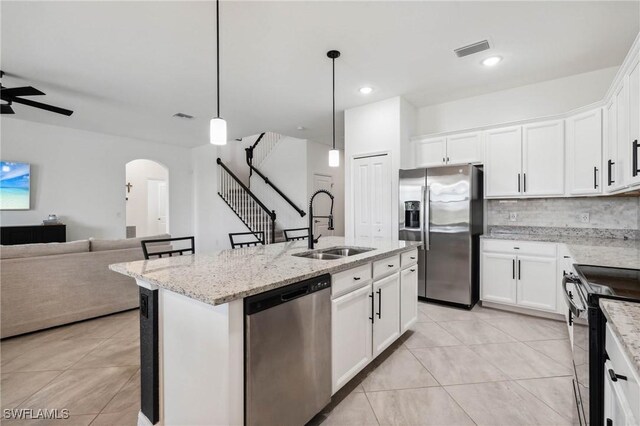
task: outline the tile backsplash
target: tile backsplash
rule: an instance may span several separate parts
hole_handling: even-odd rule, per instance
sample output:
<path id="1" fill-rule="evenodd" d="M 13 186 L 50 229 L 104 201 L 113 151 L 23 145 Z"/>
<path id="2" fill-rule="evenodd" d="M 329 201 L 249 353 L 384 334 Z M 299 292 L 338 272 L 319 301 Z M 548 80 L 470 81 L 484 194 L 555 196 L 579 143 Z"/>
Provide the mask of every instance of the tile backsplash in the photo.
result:
<path id="1" fill-rule="evenodd" d="M 525 227 L 554 229 L 554 233 L 565 230 L 590 236 L 607 236 L 613 238 L 640 238 L 640 197 L 587 197 L 583 198 L 559 198 L 537 199 L 503 200 L 487 200 L 487 227 L 495 232 L 504 228 L 517 227 L 521 229 Z M 582 220 L 583 214 L 588 214 L 588 222 Z"/>

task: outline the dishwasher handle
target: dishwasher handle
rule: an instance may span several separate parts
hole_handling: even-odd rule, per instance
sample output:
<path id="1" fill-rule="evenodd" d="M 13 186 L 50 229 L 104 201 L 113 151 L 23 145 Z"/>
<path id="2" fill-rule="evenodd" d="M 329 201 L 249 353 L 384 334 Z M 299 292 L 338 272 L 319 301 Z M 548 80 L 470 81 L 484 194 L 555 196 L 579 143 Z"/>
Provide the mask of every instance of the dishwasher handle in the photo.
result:
<path id="1" fill-rule="evenodd" d="M 303 287 L 281 295 L 281 300 L 282 302 L 286 302 L 308 294 L 309 290 L 309 288 L 307 287 Z"/>

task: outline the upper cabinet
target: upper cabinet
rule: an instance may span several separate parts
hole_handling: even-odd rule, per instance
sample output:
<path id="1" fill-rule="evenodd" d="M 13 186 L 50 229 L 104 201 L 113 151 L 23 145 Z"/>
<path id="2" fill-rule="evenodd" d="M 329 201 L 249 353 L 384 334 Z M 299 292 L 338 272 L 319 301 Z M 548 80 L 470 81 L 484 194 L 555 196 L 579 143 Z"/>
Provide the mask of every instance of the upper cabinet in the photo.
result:
<path id="1" fill-rule="evenodd" d="M 521 178 L 522 154 L 522 127 L 518 126 L 505 128 L 488 130 L 485 136 L 485 197 L 507 197 L 520 196 L 522 192 Z"/>
<path id="2" fill-rule="evenodd" d="M 415 140 L 415 149 L 416 167 L 432 167 L 436 166 L 475 163 L 482 163 L 482 132 L 472 132 L 443 137 Z"/>
<path id="3" fill-rule="evenodd" d="M 630 157 L 631 165 L 629 180 L 629 185 L 636 185 L 640 184 L 640 56 L 637 56 L 631 68 L 629 75 L 629 140 L 628 142 L 631 149 Z"/>
<path id="4" fill-rule="evenodd" d="M 548 196 L 564 194 L 564 120 L 559 120 L 523 125 L 522 188 L 522 194 L 526 196 Z"/>
<path id="5" fill-rule="evenodd" d="M 567 195 L 592 195 L 601 193 L 603 176 L 602 163 L 602 110 L 599 108 L 591 111 L 570 117 L 566 120 L 567 156 L 566 160 L 567 180 Z"/>

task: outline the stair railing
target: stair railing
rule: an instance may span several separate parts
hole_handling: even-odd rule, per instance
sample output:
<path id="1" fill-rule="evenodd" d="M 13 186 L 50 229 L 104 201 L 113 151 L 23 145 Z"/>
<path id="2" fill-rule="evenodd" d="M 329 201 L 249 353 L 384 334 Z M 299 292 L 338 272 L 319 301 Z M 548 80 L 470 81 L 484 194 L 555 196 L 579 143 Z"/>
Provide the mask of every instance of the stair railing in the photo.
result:
<path id="1" fill-rule="evenodd" d="M 295 209 L 302 218 L 307 214 L 301 209 L 279 189 L 276 185 L 271 182 L 269 178 L 253 165 L 256 147 L 258 147 L 263 138 L 267 134 L 266 132 L 261 134 L 253 145 L 245 149 L 246 153 L 246 161 L 249 167 L 250 171 L 250 178 L 254 172 L 263 179 L 265 183 L 273 188 L 290 206 Z"/>
<path id="2" fill-rule="evenodd" d="M 276 214 L 274 210 L 269 210 L 231 170 L 218 158 L 216 161 L 219 166 L 218 185 L 218 194 L 234 212 L 251 232 L 255 232 L 256 238 L 260 239 L 260 232 L 264 232 L 266 241 L 263 243 L 268 244 L 275 242 L 275 226 Z"/>

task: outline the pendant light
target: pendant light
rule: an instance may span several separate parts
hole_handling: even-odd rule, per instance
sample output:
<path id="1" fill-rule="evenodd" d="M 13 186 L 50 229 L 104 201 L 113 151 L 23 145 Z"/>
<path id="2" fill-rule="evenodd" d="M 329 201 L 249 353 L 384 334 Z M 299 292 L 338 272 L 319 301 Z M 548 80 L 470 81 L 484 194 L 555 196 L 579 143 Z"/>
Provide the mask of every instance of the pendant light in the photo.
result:
<path id="1" fill-rule="evenodd" d="M 333 96 L 333 116 L 332 114 L 333 122 L 333 141 L 332 148 L 329 152 L 329 167 L 339 167 L 340 163 L 340 159 L 339 150 L 336 149 L 335 134 L 336 133 L 335 128 L 335 59 L 340 57 L 340 52 L 336 50 L 332 50 L 327 52 L 327 56 L 332 60 L 332 66 Z"/>
<path id="2" fill-rule="evenodd" d="M 210 143 L 214 145 L 226 145 L 227 141 L 227 124 L 225 120 L 220 117 L 220 56 L 219 27 L 220 29 L 219 20 L 219 0 L 216 0 L 216 70 L 217 86 L 216 90 L 217 102 L 217 113 L 216 117 L 210 120 Z"/>

